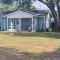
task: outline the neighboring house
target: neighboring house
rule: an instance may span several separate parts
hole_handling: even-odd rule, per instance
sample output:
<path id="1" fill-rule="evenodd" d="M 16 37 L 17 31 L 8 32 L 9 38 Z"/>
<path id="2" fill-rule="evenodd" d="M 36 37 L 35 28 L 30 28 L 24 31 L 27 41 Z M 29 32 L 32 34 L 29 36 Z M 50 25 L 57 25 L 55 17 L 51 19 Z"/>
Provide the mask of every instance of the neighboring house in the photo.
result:
<path id="1" fill-rule="evenodd" d="M 31 32 L 42 31 L 40 30 L 46 31 L 47 26 L 49 29 L 49 25 L 50 17 L 49 13 L 44 11 L 40 11 L 39 13 L 34 13 L 22 11 L 17 10 L 19 11 L 17 11 L 10 13 L 4 15 L 3 13 L 0 17 L 0 31 L 10 31 L 8 30 L 12 27 L 10 27 L 11 23 L 13 24 L 13 29 L 17 30 L 15 31 L 21 31 L 19 32 L 24 31 L 29 31 L 30 28 L 31 30 Z"/>

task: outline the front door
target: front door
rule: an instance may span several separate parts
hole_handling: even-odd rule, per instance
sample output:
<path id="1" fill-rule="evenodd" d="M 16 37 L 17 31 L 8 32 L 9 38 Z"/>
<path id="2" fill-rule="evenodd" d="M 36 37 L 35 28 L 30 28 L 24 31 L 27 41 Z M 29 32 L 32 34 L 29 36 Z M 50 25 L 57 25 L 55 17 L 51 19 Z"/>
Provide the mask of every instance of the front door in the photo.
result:
<path id="1" fill-rule="evenodd" d="M 30 18 L 22 18 L 21 21 L 21 30 L 24 31 L 28 31 L 30 26 L 31 26 L 31 22 L 30 24 L 31 20 Z"/>

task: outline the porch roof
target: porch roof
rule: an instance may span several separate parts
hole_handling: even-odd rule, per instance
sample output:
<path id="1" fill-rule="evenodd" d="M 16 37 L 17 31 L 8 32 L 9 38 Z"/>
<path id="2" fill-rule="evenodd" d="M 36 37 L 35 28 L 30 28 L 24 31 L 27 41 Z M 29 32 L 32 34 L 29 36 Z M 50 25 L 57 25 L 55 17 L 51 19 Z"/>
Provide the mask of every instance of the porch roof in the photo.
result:
<path id="1" fill-rule="evenodd" d="M 35 15 L 34 14 L 22 11 L 16 11 L 7 15 L 4 15 L 8 18 L 31 18 Z"/>
<path id="2" fill-rule="evenodd" d="M 41 16 L 46 16 L 46 12 L 41 13 L 43 12 L 37 13 L 35 13 L 23 11 L 18 10 L 18 11 L 13 12 L 9 14 L 5 15 L 5 17 L 10 18 L 29 18 Z"/>

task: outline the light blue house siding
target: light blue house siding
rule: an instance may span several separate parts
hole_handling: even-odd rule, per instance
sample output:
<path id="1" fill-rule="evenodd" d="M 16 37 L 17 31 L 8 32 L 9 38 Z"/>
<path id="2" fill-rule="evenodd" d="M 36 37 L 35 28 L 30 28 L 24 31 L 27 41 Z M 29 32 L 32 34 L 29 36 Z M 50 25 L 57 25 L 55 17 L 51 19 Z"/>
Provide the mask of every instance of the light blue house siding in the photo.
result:
<path id="1" fill-rule="evenodd" d="M 6 31 L 7 29 L 7 18 L 5 17 L 1 17 L 0 24 L 0 30 L 2 31 Z"/>
<path id="2" fill-rule="evenodd" d="M 46 20 L 42 17 L 37 17 L 37 31 L 43 31 L 46 26 L 45 23 L 46 25 L 46 21 L 43 20 Z"/>
<path id="3" fill-rule="evenodd" d="M 6 31 L 7 29 L 7 18 L 5 16 L 2 20 L 2 28 L 1 26 L 2 30 L 2 31 Z"/>

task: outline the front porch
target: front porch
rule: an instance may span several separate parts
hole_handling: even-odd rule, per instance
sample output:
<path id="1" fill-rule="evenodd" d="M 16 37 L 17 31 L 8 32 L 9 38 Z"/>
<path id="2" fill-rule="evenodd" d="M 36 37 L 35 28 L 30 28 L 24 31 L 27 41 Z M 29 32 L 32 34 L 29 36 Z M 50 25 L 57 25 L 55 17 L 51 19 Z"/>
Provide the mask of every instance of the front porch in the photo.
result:
<path id="1" fill-rule="evenodd" d="M 18 11 L 11 13 L 3 17 L 2 18 L 0 21 L 0 31 L 7 31 L 8 33 L 8 31 L 13 29 L 20 32 L 23 31 L 27 31 L 34 32 L 43 30 L 44 32 L 46 29 L 46 21 L 48 20 L 49 22 L 49 20 L 45 18 L 48 16 L 43 15 L 45 14 L 41 15 L 33 14 L 22 11 Z"/>
<path id="2" fill-rule="evenodd" d="M 15 30 L 20 32 L 23 31 L 29 31 L 29 27 L 31 30 L 31 32 L 35 32 L 36 31 L 35 27 L 36 29 L 35 25 L 36 27 L 36 21 L 35 23 L 36 19 L 35 20 L 32 18 L 7 18 L 7 19 L 1 22 L 1 31 L 7 31 L 8 32 L 10 28 L 11 30 L 11 22 L 13 27 L 12 28 L 12 29 L 16 29 Z M 2 25 L 2 23 L 3 23 L 3 24 Z"/>
<path id="3" fill-rule="evenodd" d="M 26 18 L 6 18 L 5 20 L 5 17 L 2 21 L 1 19 L 0 24 L 1 22 L 0 26 L 1 30 L 0 28 L 1 31 L 5 31 L 9 32 L 9 29 L 12 29 L 10 28 L 15 29 L 15 31 L 22 32 L 22 31 L 27 32 L 25 31 L 30 32 L 35 32 L 39 30 L 40 32 L 41 30 L 45 31 L 46 27 L 45 15 L 44 17 L 40 16 L 42 17 L 38 17 Z M 12 26 L 11 28 L 11 24 L 12 22 Z"/>

